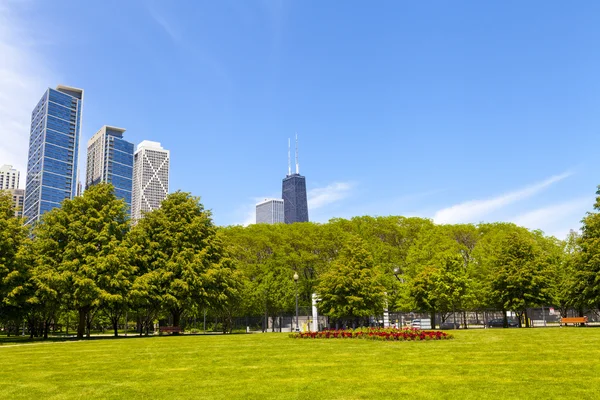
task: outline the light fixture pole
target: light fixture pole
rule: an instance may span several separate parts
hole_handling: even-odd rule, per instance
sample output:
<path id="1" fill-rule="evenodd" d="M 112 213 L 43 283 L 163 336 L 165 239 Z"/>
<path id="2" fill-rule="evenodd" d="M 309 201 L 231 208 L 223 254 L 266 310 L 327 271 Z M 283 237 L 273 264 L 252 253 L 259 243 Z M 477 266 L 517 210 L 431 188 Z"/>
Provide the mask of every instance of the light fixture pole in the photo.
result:
<path id="1" fill-rule="evenodd" d="M 296 298 L 295 296 L 296 304 L 296 332 L 300 331 L 299 330 L 299 320 L 298 301 L 298 283 L 299 275 L 295 271 L 293 278 L 295 282 L 296 292 Z"/>

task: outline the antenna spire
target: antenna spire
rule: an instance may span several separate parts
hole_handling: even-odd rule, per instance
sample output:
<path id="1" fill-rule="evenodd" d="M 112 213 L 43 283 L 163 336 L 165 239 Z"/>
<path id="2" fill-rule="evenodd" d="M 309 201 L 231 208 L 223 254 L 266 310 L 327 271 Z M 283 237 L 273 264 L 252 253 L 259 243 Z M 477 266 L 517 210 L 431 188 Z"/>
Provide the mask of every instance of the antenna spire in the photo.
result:
<path id="1" fill-rule="evenodd" d="M 297 174 L 299 174 L 299 169 L 298 152 L 298 136 L 296 132 L 296 140 L 295 155 L 296 173 Z"/>
<path id="2" fill-rule="evenodd" d="M 291 148 L 290 138 L 288 138 L 288 176 L 292 175 L 291 174 L 291 161 L 290 146 Z"/>

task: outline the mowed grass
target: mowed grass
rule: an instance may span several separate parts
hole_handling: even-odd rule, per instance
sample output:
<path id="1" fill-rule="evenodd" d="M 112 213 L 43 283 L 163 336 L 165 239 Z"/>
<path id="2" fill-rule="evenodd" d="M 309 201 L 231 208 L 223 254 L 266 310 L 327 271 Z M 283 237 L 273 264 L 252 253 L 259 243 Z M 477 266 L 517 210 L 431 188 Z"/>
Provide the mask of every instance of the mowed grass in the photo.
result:
<path id="1" fill-rule="evenodd" d="M 453 340 L 432 342 L 384 342 L 361 340 L 290 340 L 286 334 L 261 334 L 135 338 L 24 344 L 0 346 L 0 398 L 5 399 L 323 399 L 390 399 L 399 397 L 449 399 L 534 399 L 569 398 L 600 399 L 600 328 L 547 328 L 543 329 L 501 329 L 457 331 Z"/>

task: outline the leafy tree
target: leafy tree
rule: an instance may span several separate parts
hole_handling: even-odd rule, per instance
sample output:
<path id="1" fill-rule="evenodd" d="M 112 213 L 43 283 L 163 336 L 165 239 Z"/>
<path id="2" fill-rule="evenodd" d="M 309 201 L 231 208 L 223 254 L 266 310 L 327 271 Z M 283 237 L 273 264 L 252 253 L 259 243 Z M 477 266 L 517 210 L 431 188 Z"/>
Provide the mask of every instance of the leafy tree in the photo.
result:
<path id="1" fill-rule="evenodd" d="M 519 326 L 524 316 L 528 327 L 529 323 L 527 317 L 527 308 L 542 304 L 547 301 L 546 289 L 550 282 L 545 278 L 548 273 L 547 262 L 542 256 L 540 247 L 528 231 L 515 231 L 506 236 L 501 244 L 498 256 L 494 262 L 494 267 L 491 278 L 491 295 L 494 302 L 504 313 L 509 310 L 514 310 L 519 317 Z"/>
<path id="2" fill-rule="evenodd" d="M 233 268 L 233 264 L 226 256 L 222 243 L 216 234 L 216 229 L 210 217 L 210 212 L 205 211 L 199 199 L 183 192 L 176 192 L 168 196 L 163 202 L 160 209 L 147 213 L 132 230 L 127 243 L 135 255 L 134 262 L 139 271 L 132 288 L 132 296 L 138 307 L 145 312 L 147 331 L 152 317 L 162 309 L 166 310 L 172 317 L 173 325 L 179 326 L 182 314 L 195 308 L 209 308 L 214 304 L 223 300 L 222 296 L 228 296 L 221 291 L 228 285 L 225 270 Z"/>
<path id="3" fill-rule="evenodd" d="M 135 278 L 135 268 L 131 259 L 132 255 L 123 240 L 98 264 L 98 275 L 97 282 L 98 286 L 101 290 L 100 295 L 100 305 L 103 313 L 111 323 L 115 337 L 118 337 L 118 324 L 129 306 L 131 300 L 129 295 Z"/>
<path id="4" fill-rule="evenodd" d="M 21 219 L 15 217 L 13 206 L 12 198 L 8 192 L 0 191 L 0 320 L 8 324 L 17 329 L 24 311 L 23 308 L 25 305 L 22 297 L 27 279 L 27 270 L 24 264 L 20 262 L 18 255 L 27 241 L 27 229 L 23 227 Z"/>
<path id="5" fill-rule="evenodd" d="M 85 332 L 89 335 L 89 329 L 93 315 L 103 301 L 109 299 L 111 295 L 109 282 L 123 277 L 116 268 L 109 266 L 116 262 L 117 250 L 129 228 L 125 201 L 115 198 L 113 186 L 109 184 L 98 184 L 87 189 L 83 195 L 70 200 L 64 200 L 60 208 L 56 208 L 46 213 L 34 231 L 35 236 L 34 247 L 37 257 L 33 275 L 36 287 L 36 294 L 32 300 L 38 304 L 46 304 L 49 311 L 56 311 L 57 301 L 78 311 L 78 324 L 77 337 L 82 338 Z M 46 327 L 50 321 L 51 315 L 46 313 Z M 107 276 L 114 273 L 118 278 Z"/>
<path id="6" fill-rule="evenodd" d="M 448 256 L 439 267 L 433 266 L 424 267 L 419 274 L 410 281 L 410 293 L 416 308 L 431 313 L 432 328 L 435 328 L 436 322 L 435 313 L 438 312 L 444 313 L 453 312 L 463 309 L 468 302 L 470 294 L 470 282 L 464 265 L 464 261 L 461 255 L 457 254 Z"/>
<path id="7" fill-rule="evenodd" d="M 573 261 L 576 263 L 577 269 L 578 290 L 581 295 L 581 305 L 580 314 L 583 314 L 583 306 L 593 309 L 600 309 L 600 213 L 600 184 L 596 192 L 597 197 L 594 206 L 594 212 L 588 212 L 582 221 L 581 236 L 578 241 L 579 249 L 578 254 Z"/>
<path id="8" fill-rule="evenodd" d="M 330 270 L 323 275 L 317 289 L 317 293 L 320 300 L 319 307 L 324 315 L 343 321 L 349 320 L 356 324 L 362 324 L 367 317 L 381 315 L 386 301 L 386 290 L 382 283 L 383 275 L 379 267 L 375 265 L 372 255 L 367 251 L 361 239 L 357 237 L 352 237 L 342 251 L 339 258 L 334 261 Z"/>

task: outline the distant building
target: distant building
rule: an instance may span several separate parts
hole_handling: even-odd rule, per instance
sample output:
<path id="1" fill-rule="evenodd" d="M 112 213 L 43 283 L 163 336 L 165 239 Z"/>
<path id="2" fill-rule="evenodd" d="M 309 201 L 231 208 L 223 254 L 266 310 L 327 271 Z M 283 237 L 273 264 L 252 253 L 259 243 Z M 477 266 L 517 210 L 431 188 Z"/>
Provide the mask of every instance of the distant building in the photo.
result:
<path id="1" fill-rule="evenodd" d="M 284 203 L 284 219 L 286 224 L 298 222 L 309 222 L 306 186 L 306 181 L 305 177 L 299 174 L 298 149 L 298 141 L 296 135 L 296 150 L 295 154 L 296 166 L 296 172 L 292 174 L 291 170 L 290 147 L 289 140 L 288 143 L 288 173 L 282 182 L 282 196 Z"/>
<path id="2" fill-rule="evenodd" d="M 15 217 L 19 218 L 23 217 L 23 211 L 25 195 L 25 190 L 23 189 L 9 189 L 11 190 L 7 190 L 11 193 L 13 199 L 13 203 L 15 212 Z"/>
<path id="3" fill-rule="evenodd" d="M 76 195 L 77 181 L 79 141 L 84 90 L 60 85 L 54 89 L 48 88 L 32 112 L 28 160 L 24 209 L 27 224 L 37 222 L 44 213 L 54 208 L 59 207 L 64 199 L 71 199 Z"/>
<path id="4" fill-rule="evenodd" d="M 162 202 L 167 196 L 169 192 L 169 174 L 170 152 L 162 148 L 160 143 L 149 141 L 143 141 L 138 146 L 134 156 L 133 182 L 132 215 L 133 220 L 137 220 L 143 217 L 143 213 L 151 211 L 159 208 Z"/>
<path id="5" fill-rule="evenodd" d="M 110 183 L 114 186 L 115 194 L 118 198 L 124 199 L 130 211 L 132 200 L 134 145 L 123 139 L 124 129 L 104 125 L 88 142 L 87 155 L 86 184 L 84 185 L 86 189 L 98 183 Z"/>
<path id="6" fill-rule="evenodd" d="M 6 190 L 12 196 L 13 202 L 13 206 L 15 210 L 15 217 L 23 217 L 24 194 L 26 192 L 22 189 L 19 189 L 19 184 L 20 172 L 12 167 L 12 165 L 3 165 L 0 169 L 0 190 Z"/>
<path id="7" fill-rule="evenodd" d="M 263 223 L 272 224 L 284 222 L 284 201 L 281 199 L 265 199 L 264 201 L 256 204 L 256 224 Z"/>
<path id="8" fill-rule="evenodd" d="M 5 189 L 19 189 L 19 184 L 20 172 L 16 169 L 14 169 L 12 165 L 3 165 L 0 169 L 0 190 Z"/>

